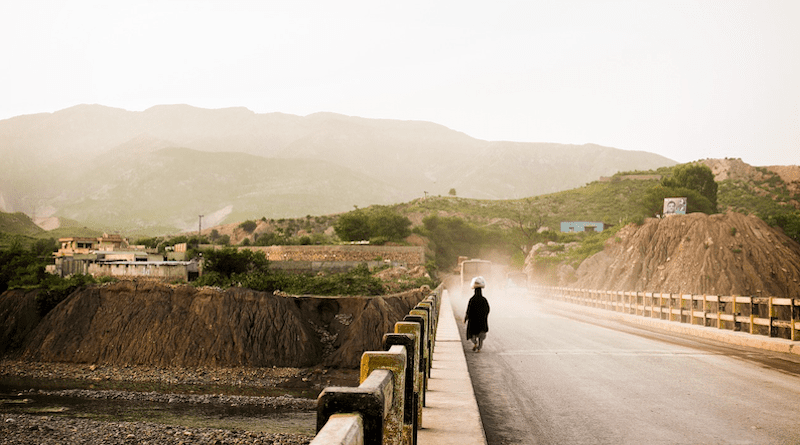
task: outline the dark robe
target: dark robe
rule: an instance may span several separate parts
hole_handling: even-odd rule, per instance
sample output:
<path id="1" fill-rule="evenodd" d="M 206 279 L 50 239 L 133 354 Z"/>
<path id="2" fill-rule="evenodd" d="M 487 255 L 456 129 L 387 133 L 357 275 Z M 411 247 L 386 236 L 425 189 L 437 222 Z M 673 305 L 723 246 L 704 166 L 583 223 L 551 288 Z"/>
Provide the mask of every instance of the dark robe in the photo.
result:
<path id="1" fill-rule="evenodd" d="M 476 288 L 474 294 L 469 301 L 466 313 L 465 319 L 467 322 L 467 337 L 477 336 L 480 332 L 488 332 L 488 316 L 490 309 L 488 302 L 485 297 L 482 296 L 481 288 Z"/>

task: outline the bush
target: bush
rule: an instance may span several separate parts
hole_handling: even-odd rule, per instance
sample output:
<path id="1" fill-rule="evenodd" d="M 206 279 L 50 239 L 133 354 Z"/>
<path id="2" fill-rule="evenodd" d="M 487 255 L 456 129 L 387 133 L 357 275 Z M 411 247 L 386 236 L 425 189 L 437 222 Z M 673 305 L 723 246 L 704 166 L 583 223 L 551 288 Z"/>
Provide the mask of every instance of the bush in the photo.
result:
<path id="1" fill-rule="evenodd" d="M 35 299 L 40 316 L 44 316 L 75 291 L 80 288 L 98 282 L 89 275 L 74 275 L 64 279 L 51 274 L 43 283 L 44 290 L 35 296 Z"/>
<path id="2" fill-rule="evenodd" d="M 478 257 L 490 243 L 489 230 L 475 226 L 458 217 L 442 217 L 431 215 L 423 219 L 423 227 L 418 232 L 431 240 L 431 246 L 434 251 L 437 270 L 447 270 L 456 267 L 458 256 Z"/>
<path id="3" fill-rule="evenodd" d="M 262 273 L 268 270 L 269 262 L 263 253 L 246 250 L 239 250 L 233 247 L 227 247 L 222 249 L 206 249 L 202 251 L 204 262 L 203 264 L 204 274 L 208 272 L 218 272 L 222 277 L 231 278 L 234 274 L 257 273 Z"/>
<path id="4" fill-rule="evenodd" d="M 280 271 L 259 270 L 245 273 L 235 273 L 228 276 L 217 271 L 206 273 L 192 283 L 196 286 L 212 286 L 224 288 L 231 287 L 243 287 L 264 292 L 273 292 L 279 290 L 292 294 L 301 295 L 305 294 L 318 295 L 382 295 L 384 291 L 382 281 L 372 276 L 365 263 L 345 273 L 334 273 L 322 275 L 302 274 L 290 274 Z"/>
<path id="5" fill-rule="evenodd" d="M 400 241 L 411 234 L 411 221 L 405 217 L 387 207 L 379 206 L 369 211 L 359 209 L 340 216 L 334 227 L 337 236 L 344 241 L 360 241 L 373 239 L 384 239 L 388 241 Z"/>
<path id="6" fill-rule="evenodd" d="M 256 229 L 257 225 L 258 224 L 254 221 L 252 220 L 248 220 L 241 223 L 240 223 L 238 227 L 243 229 L 246 233 L 251 233 Z"/>
<path id="7" fill-rule="evenodd" d="M 0 251 L 0 293 L 10 288 L 36 288 L 48 275 L 45 271 L 45 262 L 33 251 L 26 250 L 17 244 L 8 249 Z"/>
<path id="8" fill-rule="evenodd" d="M 345 273 L 311 276 L 305 275 L 303 280 L 297 280 L 283 290 L 295 294 L 332 295 L 381 295 L 384 291 L 382 282 L 378 279 L 372 276 L 366 264 L 362 264 Z"/>
<path id="9" fill-rule="evenodd" d="M 787 236 L 800 244 L 800 211 L 796 211 L 793 213 L 787 213 L 770 216 L 764 219 L 770 226 L 776 226 L 781 228 Z"/>
<path id="10" fill-rule="evenodd" d="M 339 238 L 345 241 L 354 241 L 369 240 L 371 233 L 369 223 L 369 219 L 364 210 L 359 209 L 340 216 L 334 226 L 334 230 Z"/>
<path id="11" fill-rule="evenodd" d="M 699 212 L 711 214 L 716 212 L 716 205 L 708 200 L 707 198 L 695 190 L 685 188 L 667 187 L 663 185 L 657 185 L 647 190 L 640 202 L 643 211 L 647 216 L 651 217 L 662 214 L 664 199 L 670 197 L 687 197 L 687 213 Z"/>
<path id="12" fill-rule="evenodd" d="M 716 213 L 717 209 L 717 200 L 718 186 L 714 179 L 714 174 L 707 165 L 689 163 L 676 166 L 672 171 L 672 175 L 662 179 L 661 184 L 666 188 L 694 190 L 707 199 L 710 206 L 710 211 L 703 213 Z"/>

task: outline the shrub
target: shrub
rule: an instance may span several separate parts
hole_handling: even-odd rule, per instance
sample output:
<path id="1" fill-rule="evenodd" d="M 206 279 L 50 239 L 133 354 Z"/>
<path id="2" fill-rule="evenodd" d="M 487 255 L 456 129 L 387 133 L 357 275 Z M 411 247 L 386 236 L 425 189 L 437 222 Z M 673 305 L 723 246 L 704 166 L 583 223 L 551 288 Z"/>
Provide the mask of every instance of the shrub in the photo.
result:
<path id="1" fill-rule="evenodd" d="M 243 229 L 246 233 L 251 233 L 256 229 L 257 225 L 258 224 L 254 221 L 252 220 L 248 220 L 241 223 L 240 223 L 238 227 Z"/>
<path id="2" fill-rule="evenodd" d="M 43 290 L 35 298 L 39 313 L 42 317 L 48 313 L 77 289 L 96 282 L 90 275 L 74 275 L 68 278 L 64 279 L 51 274 L 43 283 Z"/>
<path id="3" fill-rule="evenodd" d="M 340 239 L 347 241 L 358 241 L 383 238 L 388 241 L 398 241 L 402 240 L 411 234 L 411 222 L 408 218 L 403 216 L 387 207 L 379 206 L 369 211 L 358 209 L 340 216 L 333 228 Z"/>
<path id="4" fill-rule="evenodd" d="M 369 240 L 371 232 L 369 225 L 369 218 L 364 210 L 359 209 L 340 216 L 334 226 L 334 229 L 338 237 L 346 241 L 352 241 Z"/>
<path id="5" fill-rule="evenodd" d="M 233 247 L 227 247 L 222 249 L 207 249 L 202 251 L 204 259 L 204 274 L 208 272 L 216 272 L 226 278 L 230 278 L 235 274 L 241 274 L 255 272 L 267 272 L 269 263 L 264 254 L 248 250 L 239 250 Z"/>

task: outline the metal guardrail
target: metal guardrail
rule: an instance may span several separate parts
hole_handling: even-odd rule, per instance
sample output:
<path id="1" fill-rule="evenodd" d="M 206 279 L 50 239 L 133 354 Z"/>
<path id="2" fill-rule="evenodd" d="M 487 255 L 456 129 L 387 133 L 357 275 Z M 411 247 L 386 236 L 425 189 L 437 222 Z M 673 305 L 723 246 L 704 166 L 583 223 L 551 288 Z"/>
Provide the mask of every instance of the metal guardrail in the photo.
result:
<path id="1" fill-rule="evenodd" d="M 440 286 L 416 306 L 402 320 L 394 325 L 394 332 L 385 334 L 383 338 L 384 351 L 367 351 L 362 354 L 360 373 L 360 383 L 358 387 L 327 387 L 319 394 L 317 409 L 317 433 L 310 445 L 356 445 L 409 444 L 416 445 L 418 429 L 422 423 L 422 409 L 425 404 L 425 394 L 431 367 L 431 360 L 441 304 L 441 292 L 444 287 Z"/>
<path id="2" fill-rule="evenodd" d="M 800 299 L 789 298 L 739 296 L 723 296 L 596 290 L 557 287 L 533 286 L 530 290 L 538 296 L 598 308 L 640 316 L 734 331 L 741 331 L 756 335 L 760 335 L 796 341 L 800 340 Z"/>

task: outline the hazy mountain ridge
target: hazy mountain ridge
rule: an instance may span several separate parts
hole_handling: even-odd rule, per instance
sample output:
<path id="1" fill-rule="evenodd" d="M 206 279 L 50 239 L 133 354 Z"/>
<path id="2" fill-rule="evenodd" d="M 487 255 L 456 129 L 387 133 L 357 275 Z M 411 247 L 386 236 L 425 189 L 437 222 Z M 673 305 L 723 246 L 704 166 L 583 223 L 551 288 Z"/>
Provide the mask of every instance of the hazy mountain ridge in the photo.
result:
<path id="1" fill-rule="evenodd" d="M 359 118 L 330 113 L 317 113 L 303 117 L 280 113 L 258 114 L 244 108 L 209 110 L 183 105 L 160 105 L 138 113 L 96 105 L 82 105 L 51 113 L 28 115 L 0 121 L 0 200 L 6 212 L 21 211 L 41 217 L 58 216 L 125 230 L 167 226 L 180 230 L 195 226 L 198 214 L 227 214 L 224 221 L 208 221 L 215 224 L 266 216 L 270 218 L 335 213 L 373 204 L 390 204 L 414 199 L 427 193 L 445 195 L 453 187 L 461 197 L 500 199 L 517 198 L 570 189 L 622 170 L 648 169 L 676 164 L 663 156 L 598 146 L 483 141 L 431 122 Z"/>
<path id="2" fill-rule="evenodd" d="M 137 157 L 133 162 L 123 161 L 122 156 L 106 158 L 98 164 L 99 173 L 81 182 L 83 187 L 67 198 L 60 207 L 60 213 L 67 217 L 98 225 L 114 220 L 125 220 L 137 227 L 151 227 L 165 224 L 184 230 L 197 226 L 199 214 L 209 215 L 206 224 L 217 224 L 231 219 L 239 221 L 266 214 L 283 216 L 332 213 L 330 202 L 350 201 L 357 202 L 361 199 L 378 200 L 385 197 L 399 198 L 391 187 L 357 172 L 319 161 L 271 159 L 240 153 L 212 153 L 183 148 L 166 148 Z M 330 175 L 340 178 L 333 183 L 328 179 Z M 106 205 L 113 200 L 114 206 Z M 223 209 L 229 210 L 213 215 Z"/>

